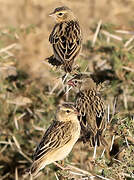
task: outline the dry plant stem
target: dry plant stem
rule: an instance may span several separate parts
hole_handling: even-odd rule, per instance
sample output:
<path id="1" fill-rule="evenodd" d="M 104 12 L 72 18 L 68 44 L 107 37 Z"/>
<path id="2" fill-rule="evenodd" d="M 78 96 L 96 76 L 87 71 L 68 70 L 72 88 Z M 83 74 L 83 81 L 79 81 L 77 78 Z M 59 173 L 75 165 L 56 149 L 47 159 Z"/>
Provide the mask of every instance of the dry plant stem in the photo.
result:
<path id="1" fill-rule="evenodd" d="M 128 109 L 128 104 L 127 99 L 126 90 L 124 88 L 123 92 L 123 96 L 124 106 L 125 109 Z"/>
<path id="2" fill-rule="evenodd" d="M 117 98 L 115 98 L 113 105 L 113 109 L 112 116 L 114 116 L 116 111 Z"/>
<path id="3" fill-rule="evenodd" d="M 102 176 L 98 175 L 95 176 L 101 178 L 99 179 L 108 180 L 114 180 L 112 179 L 106 178 Z"/>
<path id="4" fill-rule="evenodd" d="M 129 148 L 129 144 L 127 138 L 125 136 L 125 140 L 128 148 Z"/>
<path id="5" fill-rule="evenodd" d="M 134 39 L 134 36 L 132 36 L 124 45 L 125 49 Z"/>
<path id="6" fill-rule="evenodd" d="M 0 180 L 3 180 L 7 178 L 10 174 L 11 173 L 6 173 Z"/>
<path id="7" fill-rule="evenodd" d="M 108 32 L 104 30 L 102 30 L 101 33 L 109 37 L 117 40 L 122 41 L 122 38 L 116 35 L 111 34 Z"/>
<path id="8" fill-rule="evenodd" d="M 12 136 L 12 137 L 17 148 L 19 153 L 30 162 L 32 163 L 32 161 L 27 155 L 23 153 L 17 140 L 15 136 Z"/>
<path id="9" fill-rule="evenodd" d="M 95 159 L 96 155 L 97 145 L 97 141 L 96 139 L 95 144 L 93 156 L 93 159 Z"/>
<path id="10" fill-rule="evenodd" d="M 71 169 L 73 169 L 86 175 L 93 176 L 90 172 L 83 170 L 72 165 L 68 165 L 70 164 L 66 165 Z"/>
<path id="11" fill-rule="evenodd" d="M 67 93 L 66 94 L 66 101 L 68 101 L 69 95 L 69 90 L 68 92 L 69 86 L 67 84 L 66 89 Z"/>
<path id="12" fill-rule="evenodd" d="M 64 85 L 64 83 L 66 80 L 69 74 L 67 72 L 62 82 Z"/>
<path id="13" fill-rule="evenodd" d="M 108 112 L 107 121 L 109 124 L 110 118 L 110 106 L 109 105 L 107 106 Z"/>
<path id="14" fill-rule="evenodd" d="M 102 158 L 104 155 L 106 149 L 104 147 L 104 151 L 103 149 L 102 153 L 100 157 Z"/>
<path id="15" fill-rule="evenodd" d="M 11 49 L 17 46 L 17 44 L 15 43 L 13 44 L 12 44 L 6 47 L 1 49 L 0 52 L 0 53 L 7 52 L 7 50 Z"/>
<path id="16" fill-rule="evenodd" d="M 66 167 L 64 168 L 63 166 L 56 162 L 54 162 L 54 166 L 55 165 L 61 169 L 61 170 L 65 170 L 63 171 L 70 169 Z"/>
<path id="17" fill-rule="evenodd" d="M 60 80 L 59 80 L 52 89 L 49 94 L 52 95 L 52 94 L 59 85 L 60 84 Z"/>
<path id="18" fill-rule="evenodd" d="M 73 88 L 71 87 L 69 87 L 65 93 L 66 94 Z"/>
<path id="19" fill-rule="evenodd" d="M 110 148 L 110 152 L 111 151 L 114 143 L 115 135 L 113 135 L 111 144 Z"/>
<path id="20" fill-rule="evenodd" d="M 56 178 L 56 180 L 60 180 L 59 179 L 56 173 L 54 173 Z"/>
<path id="21" fill-rule="evenodd" d="M 134 35 L 134 32 L 133 31 L 121 30 L 116 30 L 115 32 L 123 34 Z"/>
<path id="22" fill-rule="evenodd" d="M 93 41 L 92 42 L 92 46 L 94 46 L 97 39 L 97 37 L 99 33 L 102 22 L 102 21 L 101 19 L 98 23 L 95 34 L 94 35 Z"/>
<path id="23" fill-rule="evenodd" d="M 1 153 L 5 151 L 8 145 L 6 143 L 4 146 L 0 151 L 0 153 Z"/>
<path id="24" fill-rule="evenodd" d="M 122 66 L 122 68 L 128 71 L 133 72 L 134 72 L 134 69 L 131 68 L 126 66 Z"/>
<path id="25" fill-rule="evenodd" d="M 15 168 L 15 180 L 19 180 L 18 175 L 18 168 Z"/>

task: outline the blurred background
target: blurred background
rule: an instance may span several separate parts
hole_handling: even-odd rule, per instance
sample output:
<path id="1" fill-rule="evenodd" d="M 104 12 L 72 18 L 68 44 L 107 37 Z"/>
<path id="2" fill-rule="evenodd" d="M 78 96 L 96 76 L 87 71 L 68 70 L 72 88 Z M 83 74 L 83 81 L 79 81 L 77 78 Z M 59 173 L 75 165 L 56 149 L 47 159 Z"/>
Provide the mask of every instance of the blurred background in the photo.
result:
<path id="1" fill-rule="evenodd" d="M 97 83 L 102 82 L 106 80 L 110 80 L 110 88 L 104 92 L 104 98 L 109 105 L 111 114 L 115 111 L 114 102 L 116 105 L 116 111 L 115 116 L 111 116 L 111 123 L 107 134 L 111 146 L 112 137 L 114 136 L 116 140 L 114 146 L 115 150 L 113 149 L 110 154 L 112 161 L 106 157 L 93 162 L 91 157 L 93 153 L 89 146 L 81 143 L 76 144 L 70 156 L 66 161 L 79 168 L 86 170 L 99 179 L 98 175 L 112 179 L 131 179 L 134 172 L 134 163 L 133 156 L 134 148 L 132 144 L 134 144 L 133 135 L 134 122 L 133 117 L 134 111 L 133 107 L 134 103 L 134 0 L 103 0 L 99 1 L 95 0 L 23 0 L 19 1 L 11 0 L 0 0 L 0 97 L 0 179 L 12 180 L 25 179 L 31 179 L 24 172 L 30 165 L 32 161 L 32 155 L 45 130 L 49 125 L 54 116 L 57 104 L 66 99 L 62 92 L 58 93 L 62 88 L 62 82 L 55 90 L 53 89 L 57 84 L 62 74 L 62 72 L 52 68 L 44 59 L 52 54 L 52 49 L 48 39 L 54 25 L 54 20 L 47 15 L 56 7 L 65 5 L 72 9 L 79 21 L 83 34 L 83 47 L 77 61 L 83 71 L 91 72 Z M 69 175 L 58 170 L 53 165 L 45 168 L 36 179 L 40 180 L 45 179 L 51 180 L 56 178 L 61 179 L 81 179 L 85 177 L 89 178 L 86 173 L 80 171 L 83 175 Z M 74 101 L 75 96 L 75 92 L 71 91 L 69 97 L 69 101 Z M 95 39 L 95 33 L 98 26 L 99 30 Z M 116 128 L 114 132 L 110 129 Z M 96 157 L 100 158 L 100 154 Z"/>
<path id="2" fill-rule="evenodd" d="M 78 18 L 81 25 L 82 30 L 83 34 L 83 43 L 85 43 L 88 39 L 92 39 L 92 35 L 90 29 L 94 23 L 97 23 L 100 19 L 104 23 L 113 23 L 122 28 L 127 29 L 131 26 L 133 28 L 134 10 L 134 4 L 133 0 L 119 0 L 115 1 L 105 0 L 100 1 L 92 0 L 65 0 L 67 1 L 61 0 L 62 1 L 54 0 L 26 0 L 16 1 L 12 0 L 8 1 L 8 0 L 4 1 L 0 0 L 1 5 L 0 12 L 1 13 L 0 28 L 10 27 L 11 28 L 18 28 L 23 29 L 30 26 L 34 27 L 34 31 L 22 37 L 18 37 L 19 42 L 21 51 L 18 51 L 16 55 L 17 57 L 17 62 L 23 67 L 28 66 L 28 71 L 33 73 L 36 76 L 47 76 L 43 73 L 44 69 L 41 60 L 51 55 L 52 51 L 51 47 L 48 40 L 49 35 L 54 25 L 54 22 L 52 18 L 47 15 L 56 7 L 64 5 L 70 7 Z"/>

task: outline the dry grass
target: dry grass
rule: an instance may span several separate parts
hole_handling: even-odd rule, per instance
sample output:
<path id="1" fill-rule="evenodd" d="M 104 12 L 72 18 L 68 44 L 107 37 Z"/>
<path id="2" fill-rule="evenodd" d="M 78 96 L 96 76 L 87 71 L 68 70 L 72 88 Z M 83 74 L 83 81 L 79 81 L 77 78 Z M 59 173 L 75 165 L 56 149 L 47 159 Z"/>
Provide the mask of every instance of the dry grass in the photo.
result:
<path id="1" fill-rule="evenodd" d="M 45 130 L 49 125 L 54 116 L 57 104 L 69 97 L 69 101 L 74 101 L 75 93 L 71 89 L 67 98 L 64 94 L 64 88 L 61 82 L 62 71 L 52 69 L 48 64 L 43 61 L 51 53 L 48 41 L 48 36 L 53 22 L 48 20 L 47 14 L 54 6 L 54 0 L 48 0 L 45 5 L 43 1 L 27 0 L 14 3 L 14 1 L 6 2 L 1 0 L 1 10 L 4 14 L 1 18 L 0 31 L 0 179 L 5 180 L 32 179 L 32 177 L 27 176 L 25 172 L 32 162 L 32 155 Z M 62 171 L 53 165 L 48 166 L 39 174 L 37 179 L 41 180 L 45 178 L 49 180 L 55 179 L 59 180 L 66 179 L 84 180 L 91 179 L 125 179 L 129 180 L 134 179 L 134 91 L 134 30 L 131 28 L 133 20 L 132 16 L 134 15 L 132 10 L 134 5 L 131 1 L 112 1 L 110 6 L 114 9 L 109 12 L 107 0 L 105 0 L 100 4 L 96 4 L 91 1 L 87 0 L 83 2 L 74 0 L 73 2 L 66 1 L 64 2 L 73 8 L 76 13 L 80 18 L 80 21 L 84 28 L 84 40 L 83 49 L 77 61 L 83 72 L 92 74 L 92 76 L 97 83 L 107 80 L 111 83 L 103 92 L 104 97 L 108 105 L 108 125 L 105 131 L 105 137 L 111 150 L 109 155 L 104 147 L 96 148 L 96 158 L 93 159 L 94 150 L 87 145 L 83 145 L 80 141 L 76 144 L 72 152 L 66 160 L 65 164 L 70 170 Z M 90 16 L 89 22 L 85 24 L 85 20 Z M 79 12 L 77 11 L 81 4 L 82 8 Z M 131 13 L 131 16 L 125 16 L 126 13 Z M 115 24 L 107 24 L 108 21 Z M 54 88 L 59 83 L 58 88 Z M 9 15 L 7 13 L 9 8 Z"/>

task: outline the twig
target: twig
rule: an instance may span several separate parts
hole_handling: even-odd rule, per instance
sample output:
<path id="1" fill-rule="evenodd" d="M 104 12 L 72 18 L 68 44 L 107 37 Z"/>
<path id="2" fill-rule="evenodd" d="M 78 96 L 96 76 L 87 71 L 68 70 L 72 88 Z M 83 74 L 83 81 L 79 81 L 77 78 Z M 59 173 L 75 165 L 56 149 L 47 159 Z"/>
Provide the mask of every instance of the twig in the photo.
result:
<path id="1" fill-rule="evenodd" d="M 15 136 L 12 136 L 13 139 L 17 148 L 20 150 L 21 150 L 21 148 Z"/>
<path id="2" fill-rule="evenodd" d="M 55 171 L 55 174 L 56 180 L 60 180 L 59 179 L 57 175 Z"/>
<path id="3" fill-rule="evenodd" d="M 60 83 L 60 79 L 59 82 L 57 82 L 50 92 L 49 94 L 52 95 L 52 94 L 59 85 Z"/>
<path id="4" fill-rule="evenodd" d="M 1 49 L 0 52 L 1 53 L 5 52 L 10 49 L 11 49 L 17 46 L 17 44 L 15 43 L 12 44 L 6 47 Z"/>
<path id="5" fill-rule="evenodd" d="M 9 175 L 11 173 L 6 173 L 0 180 L 2 180 L 6 179 Z"/>
<path id="6" fill-rule="evenodd" d="M 134 36 L 132 36 L 124 45 L 125 49 L 134 39 Z"/>
<path id="7" fill-rule="evenodd" d="M 128 109 L 128 105 L 127 101 L 126 90 L 124 88 L 123 93 L 123 97 L 124 105 L 125 109 Z"/>
<path id="8" fill-rule="evenodd" d="M 27 155 L 23 153 L 19 144 L 15 136 L 12 136 L 13 139 L 17 148 L 18 148 L 18 152 L 25 158 L 30 162 L 32 163 L 32 161 Z"/>
<path id="9" fill-rule="evenodd" d="M 81 169 L 74 166 L 68 164 L 67 166 L 70 168 L 77 170 L 77 171 L 90 176 L 94 176 L 92 174 L 87 171 Z"/>
<path id="10" fill-rule="evenodd" d="M 101 159 L 103 157 L 106 149 L 104 147 L 104 149 L 101 155 Z"/>
<path id="11" fill-rule="evenodd" d="M 114 35 L 104 30 L 102 30 L 101 33 L 107 36 L 117 40 L 122 41 L 122 38 L 116 35 Z"/>
<path id="12" fill-rule="evenodd" d="M 133 31 L 121 30 L 116 30 L 115 32 L 119 33 L 124 34 L 134 35 L 134 32 Z"/>
<path id="13" fill-rule="evenodd" d="M 107 120 L 108 124 L 110 120 L 110 108 L 109 103 L 107 107 L 108 113 Z"/>
<path id="14" fill-rule="evenodd" d="M 113 179 L 109 179 L 99 175 L 97 175 L 95 176 L 105 180 L 111 180 Z"/>
<path id="15" fill-rule="evenodd" d="M 10 142 L 4 141 L 0 141 L 0 144 L 5 144 L 10 145 Z"/>
<path id="16" fill-rule="evenodd" d="M 32 160 L 25 154 L 20 150 L 18 152 L 26 159 L 31 163 L 32 163 Z"/>
<path id="17" fill-rule="evenodd" d="M 71 87 L 69 87 L 65 93 L 66 94 L 72 89 L 72 85 Z"/>
<path id="18" fill-rule="evenodd" d="M 64 83 L 67 78 L 69 74 L 67 72 L 62 82 L 64 85 Z"/>
<path id="19" fill-rule="evenodd" d="M 114 143 L 115 135 L 113 135 L 111 144 L 110 151 L 111 151 Z"/>
<path id="20" fill-rule="evenodd" d="M 112 116 L 114 116 L 116 109 L 117 98 L 115 98 L 113 105 L 113 109 Z"/>
<path id="21" fill-rule="evenodd" d="M 122 68 L 128 71 L 133 72 L 134 72 L 134 69 L 133 69 L 129 67 L 123 66 Z"/>
<path id="22" fill-rule="evenodd" d="M 98 23 L 95 33 L 93 38 L 92 45 L 93 46 L 94 46 L 97 38 L 98 34 L 99 33 L 102 22 L 102 21 L 101 19 Z"/>
<path id="23" fill-rule="evenodd" d="M 8 144 L 3 145 L 5 146 L 0 150 L 0 152 L 1 154 L 4 150 L 5 152 L 6 147 L 7 149 Z"/>
<path id="24" fill-rule="evenodd" d="M 128 149 L 129 148 L 129 144 L 126 136 L 125 139 Z"/>
<path id="25" fill-rule="evenodd" d="M 93 156 L 93 158 L 94 160 L 96 156 L 97 144 L 97 140 L 96 138 L 95 144 Z"/>
<path id="26" fill-rule="evenodd" d="M 19 180 L 18 175 L 18 168 L 16 166 L 15 171 L 15 180 Z"/>
<path id="27" fill-rule="evenodd" d="M 66 101 L 68 101 L 69 94 L 69 90 L 70 88 L 68 84 L 66 87 Z"/>

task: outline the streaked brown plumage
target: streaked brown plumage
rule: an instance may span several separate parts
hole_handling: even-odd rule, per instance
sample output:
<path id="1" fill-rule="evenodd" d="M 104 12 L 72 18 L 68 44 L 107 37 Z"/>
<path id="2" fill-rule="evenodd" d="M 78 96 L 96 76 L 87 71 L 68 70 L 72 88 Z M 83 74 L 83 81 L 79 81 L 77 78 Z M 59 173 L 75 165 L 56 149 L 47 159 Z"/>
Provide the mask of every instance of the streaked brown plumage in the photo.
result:
<path id="1" fill-rule="evenodd" d="M 62 66 L 65 72 L 71 72 L 74 61 L 74 60 L 79 53 L 79 52 L 81 48 L 81 43 L 82 39 L 81 34 L 81 30 L 79 24 L 72 11 L 67 7 L 63 6 L 64 7 L 59 7 L 54 10 L 50 15 L 51 16 L 56 20 L 56 24 L 53 29 L 49 37 L 49 40 L 52 45 L 54 54 L 51 57 L 47 58 L 48 62 L 52 65 L 57 66 Z"/>
<path id="2" fill-rule="evenodd" d="M 80 74 L 81 75 L 75 75 L 75 77 L 68 81 L 68 84 L 72 86 L 77 88 L 78 92 L 76 96 L 76 102 L 75 100 L 76 107 L 79 113 L 80 114 L 79 119 L 81 123 L 82 133 L 84 137 L 83 141 L 88 142 L 89 142 L 91 146 L 95 146 L 95 142 L 97 141 L 97 146 L 100 146 L 101 144 L 106 145 L 106 143 L 104 139 L 102 134 L 106 124 L 105 113 L 105 104 L 103 99 L 101 96 L 99 86 L 96 85 L 96 84 L 89 76 Z"/>
<path id="3" fill-rule="evenodd" d="M 33 176 L 34 176 L 42 169 L 47 165 L 52 163 L 56 161 L 62 160 L 69 154 L 80 135 L 80 125 L 79 121 L 77 117 L 78 114 L 77 111 L 72 104 L 63 104 L 59 106 L 59 107 L 56 114 L 56 118 L 47 130 L 44 135 L 34 154 L 33 159 L 33 163 L 30 171 Z"/>

